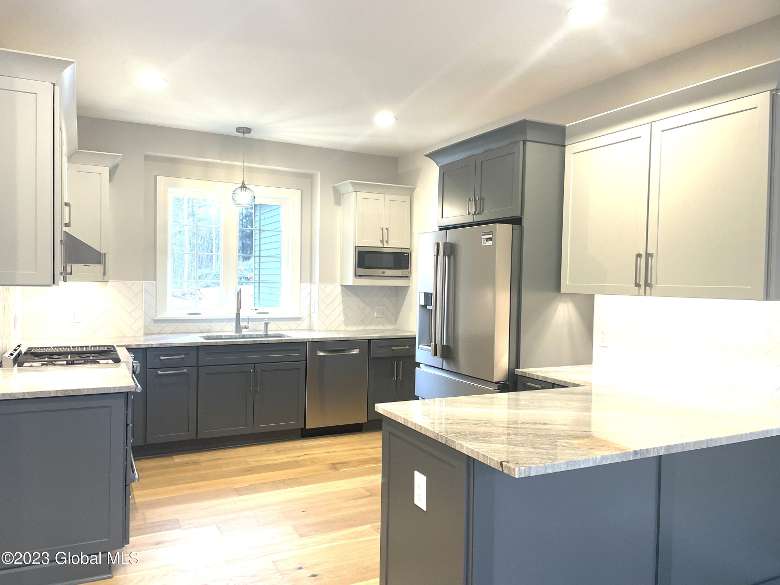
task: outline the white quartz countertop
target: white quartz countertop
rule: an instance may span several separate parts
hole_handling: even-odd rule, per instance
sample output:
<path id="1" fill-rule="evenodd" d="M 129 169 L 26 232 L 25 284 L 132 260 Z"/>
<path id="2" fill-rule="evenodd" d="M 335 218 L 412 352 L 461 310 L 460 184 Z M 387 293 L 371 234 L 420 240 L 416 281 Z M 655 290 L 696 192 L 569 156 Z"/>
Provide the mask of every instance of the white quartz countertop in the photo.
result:
<path id="1" fill-rule="evenodd" d="M 695 388 L 688 394 L 685 388 L 664 388 L 662 382 L 651 392 L 636 393 L 631 381 L 619 385 L 599 385 L 379 404 L 375 409 L 385 416 L 516 478 L 521 478 L 681 452 L 780 435 L 780 391 L 751 395 L 749 387 L 742 394 L 715 388 Z"/>
<path id="2" fill-rule="evenodd" d="M 121 360 L 119 364 L 107 365 L 51 366 L 19 368 L 0 368 L 0 400 L 70 396 L 132 392 L 137 389 L 132 376 L 132 360 L 126 349 L 118 348 Z"/>
<path id="3" fill-rule="evenodd" d="M 593 378 L 593 369 L 591 364 L 585 364 L 583 365 L 562 366 L 556 367 L 530 368 L 516 369 L 514 373 L 527 377 L 564 386 L 577 386 L 590 385 Z"/>
<path id="4" fill-rule="evenodd" d="M 252 338 L 209 340 L 202 337 L 211 333 L 159 334 L 101 340 L 96 341 L 132 348 L 214 345 L 299 342 L 314 341 L 341 340 L 383 339 L 414 337 L 416 332 L 405 330 L 356 330 L 322 331 L 308 330 L 284 331 L 286 337 Z M 252 331 L 247 333 L 254 334 L 258 332 Z M 97 343 L 94 339 L 89 343 Z"/>

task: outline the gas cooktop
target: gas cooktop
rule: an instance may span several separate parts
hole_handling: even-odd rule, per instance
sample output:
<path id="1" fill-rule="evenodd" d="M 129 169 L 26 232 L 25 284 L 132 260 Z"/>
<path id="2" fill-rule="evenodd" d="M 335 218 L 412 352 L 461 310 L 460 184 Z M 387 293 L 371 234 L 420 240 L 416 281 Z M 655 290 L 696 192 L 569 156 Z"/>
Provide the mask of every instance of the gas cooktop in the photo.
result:
<path id="1" fill-rule="evenodd" d="M 35 367 L 55 365 L 113 364 L 121 361 L 115 346 L 109 345 L 86 345 L 82 346 L 50 346 L 28 347 L 18 359 L 17 366 L 22 367 Z"/>

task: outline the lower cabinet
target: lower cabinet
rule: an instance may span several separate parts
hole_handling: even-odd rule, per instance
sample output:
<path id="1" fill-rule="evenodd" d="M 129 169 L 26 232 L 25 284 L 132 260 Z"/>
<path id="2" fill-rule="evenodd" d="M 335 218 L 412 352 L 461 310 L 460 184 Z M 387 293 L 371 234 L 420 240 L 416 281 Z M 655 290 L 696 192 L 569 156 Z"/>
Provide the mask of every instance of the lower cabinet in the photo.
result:
<path id="1" fill-rule="evenodd" d="M 303 428 L 304 421 L 305 387 L 305 362 L 270 363 L 209 366 L 200 366 L 198 375 L 197 426 L 197 438 L 216 437 L 267 431 Z"/>
<path id="2" fill-rule="evenodd" d="M 397 338 L 390 339 L 371 340 L 370 348 L 369 377 L 367 415 L 368 420 L 378 420 L 382 417 L 376 412 L 375 407 L 377 403 L 415 400 L 415 338 Z"/>
<path id="3" fill-rule="evenodd" d="M 375 407 L 376 403 L 415 400 L 414 388 L 415 362 L 414 358 L 372 358 L 369 365 L 368 417 L 368 421 L 381 419 L 381 415 L 376 412 Z"/>
<path id="4" fill-rule="evenodd" d="M 196 437 L 197 368 L 193 367 L 151 369 L 147 370 L 146 405 L 147 416 L 146 427 L 147 444 L 192 439 Z"/>
<path id="5" fill-rule="evenodd" d="M 201 366 L 198 375 L 197 438 L 204 438 L 247 433 L 251 432 L 253 421 L 253 402 L 255 383 L 255 365 L 239 365 Z"/>
<path id="6" fill-rule="evenodd" d="M 93 554 L 121 549 L 125 543 L 128 504 L 127 493 L 129 451 L 127 447 L 128 399 L 126 393 L 9 400 L 0 401 L 0 487 L 0 551 L 26 553 L 50 553 L 51 563 L 35 565 L 28 560 L 15 564 L 4 556 L 0 561 L 0 585 L 30 585 L 46 583 L 80 583 L 110 576 L 110 567 L 55 563 L 55 555 Z"/>
<path id="7" fill-rule="evenodd" d="M 303 428 L 304 423 L 306 366 L 305 362 L 291 362 L 289 363 L 278 363 L 260 364 L 256 365 L 257 387 L 254 397 L 254 431 L 265 431 Z"/>

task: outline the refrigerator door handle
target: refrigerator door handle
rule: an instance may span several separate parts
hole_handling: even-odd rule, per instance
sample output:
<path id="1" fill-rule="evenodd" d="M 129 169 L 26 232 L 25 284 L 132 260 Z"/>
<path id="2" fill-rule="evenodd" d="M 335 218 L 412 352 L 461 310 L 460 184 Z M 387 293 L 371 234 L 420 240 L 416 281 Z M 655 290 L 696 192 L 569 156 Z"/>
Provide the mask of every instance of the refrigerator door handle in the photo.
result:
<path id="1" fill-rule="evenodd" d="M 431 355 L 435 357 L 439 356 L 438 337 L 438 323 L 439 301 L 439 269 L 440 247 L 440 242 L 434 242 L 434 257 L 433 280 L 434 283 L 432 297 L 431 320 Z"/>
<path id="2" fill-rule="evenodd" d="M 449 311 L 449 298 L 450 262 L 452 254 L 450 247 L 443 243 L 441 252 L 443 265 L 442 288 L 442 303 L 440 337 L 440 354 L 444 352 L 446 347 L 450 345 L 450 338 L 448 328 L 450 318 Z"/>

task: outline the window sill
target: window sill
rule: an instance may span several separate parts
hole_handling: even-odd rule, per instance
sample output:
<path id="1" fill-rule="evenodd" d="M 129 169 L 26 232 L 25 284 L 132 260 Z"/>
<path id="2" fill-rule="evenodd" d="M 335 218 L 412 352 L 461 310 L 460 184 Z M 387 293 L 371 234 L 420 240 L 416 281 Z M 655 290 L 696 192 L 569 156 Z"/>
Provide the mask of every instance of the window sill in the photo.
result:
<path id="1" fill-rule="evenodd" d="M 198 321 L 227 322 L 235 322 L 235 314 L 170 314 L 160 314 L 153 318 L 153 322 L 175 322 Z M 303 316 L 299 314 L 286 314 L 282 313 L 276 314 L 263 314 L 241 313 L 241 320 L 252 322 L 256 321 L 261 322 L 266 320 L 271 321 L 298 321 L 303 319 Z"/>

